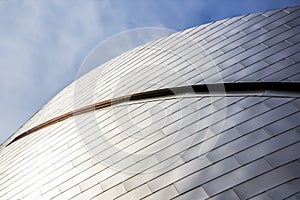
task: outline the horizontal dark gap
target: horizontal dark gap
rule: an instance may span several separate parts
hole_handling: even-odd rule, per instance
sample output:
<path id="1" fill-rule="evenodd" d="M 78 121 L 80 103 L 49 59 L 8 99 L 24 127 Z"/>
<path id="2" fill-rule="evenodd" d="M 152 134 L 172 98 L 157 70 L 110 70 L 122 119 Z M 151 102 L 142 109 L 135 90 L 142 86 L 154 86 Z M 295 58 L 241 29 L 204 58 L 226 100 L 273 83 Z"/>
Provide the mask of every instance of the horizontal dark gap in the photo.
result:
<path id="1" fill-rule="evenodd" d="M 154 90 L 127 95 L 103 101 L 90 105 L 71 111 L 51 119 L 32 128 L 22 133 L 6 145 L 7 146 L 35 132 L 44 128 L 65 120 L 73 116 L 74 116 L 109 107 L 122 103 L 132 101 L 142 100 L 147 99 L 159 98 L 173 96 L 190 93 L 204 94 L 208 96 L 212 94 L 224 94 L 222 95 L 238 93 L 246 95 L 250 93 L 257 92 L 268 92 L 266 91 L 289 93 L 300 93 L 300 83 L 286 82 L 245 82 L 241 83 L 226 83 L 206 84 L 186 86 Z"/>

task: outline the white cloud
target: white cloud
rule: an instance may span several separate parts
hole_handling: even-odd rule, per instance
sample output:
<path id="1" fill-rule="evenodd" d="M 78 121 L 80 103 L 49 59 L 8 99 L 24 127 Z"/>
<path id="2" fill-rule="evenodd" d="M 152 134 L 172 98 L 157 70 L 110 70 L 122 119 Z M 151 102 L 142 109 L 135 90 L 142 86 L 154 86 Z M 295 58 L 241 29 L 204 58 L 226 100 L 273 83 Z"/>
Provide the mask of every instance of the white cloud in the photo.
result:
<path id="1" fill-rule="evenodd" d="M 91 1 L 82 2 L 44 1 L 7 1 L 0 3 L 0 71 L 0 97 L 1 101 L 0 108 L 0 142 L 6 138 L 19 126 L 27 119 L 56 93 L 74 79 L 78 65 L 86 52 L 95 45 L 95 41 L 103 39 L 103 26 L 99 21 L 98 13 L 96 9 L 95 2 Z"/>

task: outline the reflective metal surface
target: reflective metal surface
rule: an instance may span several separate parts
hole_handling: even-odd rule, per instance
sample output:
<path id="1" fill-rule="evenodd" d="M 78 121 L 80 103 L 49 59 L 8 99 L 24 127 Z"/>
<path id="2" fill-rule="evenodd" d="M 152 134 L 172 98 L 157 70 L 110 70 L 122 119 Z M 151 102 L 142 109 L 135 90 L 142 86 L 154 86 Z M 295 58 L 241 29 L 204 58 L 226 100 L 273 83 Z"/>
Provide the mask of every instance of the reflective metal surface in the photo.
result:
<path id="1" fill-rule="evenodd" d="M 233 82 L 300 82 L 299 53 L 300 7 L 270 11 L 227 19 L 186 30 L 152 42 L 125 53 L 87 74 L 67 87 L 51 100 L 3 144 L 0 151 L 0 199 L 173 199 L 297 199 L 300 194 L 299 171 L 300 139 L 300 96 L 286 93 L 275 96 L 265 91 L 264 96 L 254 94 L 242 95 L 238 93 L 226 96 L 191 94 L 167 98 L 158 98 L 133 102 L 126 102 L 104 109 L 77 115 L 39 130 L 7 146 L 12 140 L 27 130 L 55 117 L 93 103 L 124 95 L 172 87 L 212 83 Z"/>

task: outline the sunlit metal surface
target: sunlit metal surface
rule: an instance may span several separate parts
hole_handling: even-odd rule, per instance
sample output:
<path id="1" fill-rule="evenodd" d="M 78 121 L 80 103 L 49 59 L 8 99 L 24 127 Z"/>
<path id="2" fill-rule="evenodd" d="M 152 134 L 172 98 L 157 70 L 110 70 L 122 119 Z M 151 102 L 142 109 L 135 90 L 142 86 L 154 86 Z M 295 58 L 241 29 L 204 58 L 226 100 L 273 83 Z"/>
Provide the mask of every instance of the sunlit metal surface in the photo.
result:
<path id="1" fill-rule="evenodd" d="M 187 95 L 150 99 L 133 102 L 127 101 L 107 108 L 70 117 L 39 130 L 7 146 L 10 142 L 26 131 L 55 117 L 95 103 L 122 96 L 141 92 L 192 85 L 243 82 L 300 82 L 300 7 L 294 7 L 227 19 L 186 30 L 150 43 L 123 54 L 84 76 L 67 87 L 51 100 L 1 146 L 0 159 L 0 199 L 142 199 L 272 199 L 299 198 L 300 186 L 299 178 L 300 132 L 300 96 L 288 92 L 275 94 L 266 92 L 265 96 L 252 94 L 218 95 L 203 96 L 192 92 Z"/>

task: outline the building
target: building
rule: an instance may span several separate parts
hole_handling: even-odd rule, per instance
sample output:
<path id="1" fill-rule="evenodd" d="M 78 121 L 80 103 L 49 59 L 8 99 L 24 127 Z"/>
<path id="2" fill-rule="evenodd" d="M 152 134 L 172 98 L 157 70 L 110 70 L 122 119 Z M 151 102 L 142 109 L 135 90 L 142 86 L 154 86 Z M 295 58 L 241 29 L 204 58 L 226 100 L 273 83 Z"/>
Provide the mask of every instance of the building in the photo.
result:
<path id="1" fill-rule="evenodd" d="M 300 100 L 299 96 L 300 66 L 300 6 L 231 18 L 203 25 L 179 32 L 136 48 L 113 59 L 85 75 L 64 89 L 52 99 L 5 142 L 1 145 L 0 156 L 0 199 L 188 199 L 298 199 L 300 195 L 300 165 L 299 161 L 300 149 Z"/>

